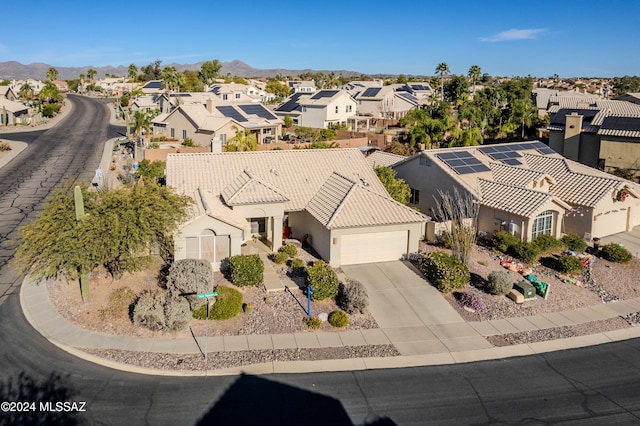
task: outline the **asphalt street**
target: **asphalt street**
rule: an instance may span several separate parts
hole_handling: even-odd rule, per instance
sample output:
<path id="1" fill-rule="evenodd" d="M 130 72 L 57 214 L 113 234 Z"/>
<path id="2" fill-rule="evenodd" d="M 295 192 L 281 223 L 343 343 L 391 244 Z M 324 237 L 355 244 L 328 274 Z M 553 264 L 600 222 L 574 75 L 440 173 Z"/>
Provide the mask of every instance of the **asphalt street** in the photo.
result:
<path id="1" fill-rule="evenodd" d="M 517 358 L 462 364 L 398 369 L 262 376 L 184 377 L 147 376 L 116 371 L 75 358 L 51 344 L 31 328 L 21 311 L 18 295 L 11 289 L 19 284 L 12 284 L 0 308 L 0 401 L 61 401 L 86 403 L 85 412 L 0 412 L 0 424 L 58 424 L 171 425 L 212 424 L 345 425 L 438 424 L 640 424 L 640 339 L 635 339 L 585 348 Z M 14 248 L 8 241 L 19 226 L 32 219 L 49 191 L 66 176 L 89 182 L 98 163 L 104 141 L 119 130 L 108 126 L 108 112 L 99 101 L 73 96 L 74 113 L 57 126 L 38 135 L 16 134 L 11 139 L 28 141 L 29 147 L 0 172 L 0 228 L 2 251 L 1 277 Z"/>

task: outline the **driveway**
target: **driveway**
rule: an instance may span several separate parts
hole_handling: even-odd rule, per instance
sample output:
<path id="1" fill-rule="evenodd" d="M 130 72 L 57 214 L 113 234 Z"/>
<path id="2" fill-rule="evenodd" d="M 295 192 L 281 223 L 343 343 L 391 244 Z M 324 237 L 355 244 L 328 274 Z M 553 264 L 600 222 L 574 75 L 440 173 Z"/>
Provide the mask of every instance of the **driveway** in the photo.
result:
<path id="1" fill-rule="evenodd" d="M 628 232 L 624 232 L 601 238 L 601 244 L 603 245 L 611 243 L 622 244 L 628 250 L 637 258 L 640 257 L 640 226 L 637 226 Z"/>
<path id="2" fill-rule="evenodd" d="M 364 284 L 369 295 L 370 311 L 385 334 L 402 355 L 428 354 L 479 349 L 486 349 L 492 347 L 478 332 L 468 325 L 442 296 L 439 291 L 429 284 L 409 262 L 399 261 L 342 266 L 345 275 Z"/>

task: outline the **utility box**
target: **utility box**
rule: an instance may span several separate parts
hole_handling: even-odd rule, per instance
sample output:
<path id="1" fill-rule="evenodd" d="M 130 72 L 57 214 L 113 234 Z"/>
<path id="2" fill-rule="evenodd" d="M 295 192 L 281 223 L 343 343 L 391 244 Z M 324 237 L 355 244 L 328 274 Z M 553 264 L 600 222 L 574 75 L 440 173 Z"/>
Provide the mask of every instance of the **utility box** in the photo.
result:
<path id="1" fill-rule="evenodd" d="M 514 284 L 513 288 L 519 292 L 523 294 L 525 300 L 531 299 L 535 298 L 536 294 L 536 292 L 534 286 L 528 281 L 524 280 Z"/>

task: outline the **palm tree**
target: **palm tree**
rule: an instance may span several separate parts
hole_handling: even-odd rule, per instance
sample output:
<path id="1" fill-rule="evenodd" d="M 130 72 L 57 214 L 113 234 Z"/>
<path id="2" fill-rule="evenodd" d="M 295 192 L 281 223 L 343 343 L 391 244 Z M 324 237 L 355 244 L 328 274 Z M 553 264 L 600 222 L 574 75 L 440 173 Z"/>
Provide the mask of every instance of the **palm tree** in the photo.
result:
<path id="1" fill-rule="evenodd" d="M 97 73 L 97 71 L 91 68 L 87 71 L 87 75 L 89 79 L 89 80 L 93 80 L 93 78 Z"/>
<path id="2" fill-rule="evenodd" d="M 139 138 L 144 130 L 148 133 L 150 132 L 150 127 L 151 123 L 150 122 L 149 115 L 142 111 L 138 110 L 134 112 L 131 125 L 133 125 L 134 133 L 137 139 Z"/>
<path id="3" fill-rule="evenodd" d="M 247 129 L 243 131 L 239 131 L 237 126 L 232 127 L 236 133 L 234 137 L 229 139 L 224 149 L 226 153 L 227 152 L 252 151 L 256 151 L 258 149 L 255 135 L 251 131 Z"/>
<path id="4" fill-rule="evenodd" d="M 444 76 L 448 75 L 450 72 L 449 66 L 444 62 L 441 62 L 436 68 L 436 73 L 438 73 L 440 77 L 441 87 L 441 98 L 444 99 Z"/>
<path id="5" fill-rule="evenodd" d="M 57 80 L 59 74 L 55 67 L 50 67 L 47 72 L 47 78 L 51 81 Z"/>
<path id="6" fill-rule="evenodd" d="M 468 75 L 471 78 L 473 87 L 473 93 L 475 93 L 475 88 L 476 82 L 480 79 L 481 73 L 481 69 L 478 65 L 474 65 L 469 68 Z"/>
<path id="7" fill-rule="evenodd" d="M 18 92 L 18 96 L 22 99 L 26 101 L 30 101 L 33 99 L 34 95 L 34 90 L 32 86 L 27 82 L 25 82 L 21 87 L 19 91 Z"/>
<path id="8" fill-rule="evenodd" d="M 128 75 L 131 80 L 134 80 L 137 75 L 138 69 L 136 65 L 132 63 L 132 64 L 129 65 L 128 70 Z"/>

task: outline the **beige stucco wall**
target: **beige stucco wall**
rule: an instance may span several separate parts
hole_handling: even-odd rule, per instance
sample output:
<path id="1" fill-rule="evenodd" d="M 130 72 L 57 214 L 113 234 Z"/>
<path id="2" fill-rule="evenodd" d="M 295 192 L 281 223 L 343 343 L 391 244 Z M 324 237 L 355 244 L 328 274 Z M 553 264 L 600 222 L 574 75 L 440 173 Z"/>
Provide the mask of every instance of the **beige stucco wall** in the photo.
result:
<path id="1" fill-rule="evenodd" d="M 605 159 L 605 171 L 610 172 L 616 168 L 632 168 L 637 171 L 640 170 L 640 142 L 636 139 L 626 139 L 608 136 L 602 136 L 600 144 L 600 158 Z"/>
<path id="2" fill-rule="evenodd" d="M 321 257 L 327 261 L 329 261 L 331 253 L 330 254 L 329 244 L 331 235 L 329 230 L 328 230 L 310 214 L 304 210 L 299 212 L 290 212 L 288 215 L 288 223 L 292 230 L 292 236 L 298 239 L 302 237 L 303 235 L 308 234 L 310 238 L 310 244 L 318 253 Z"/>

